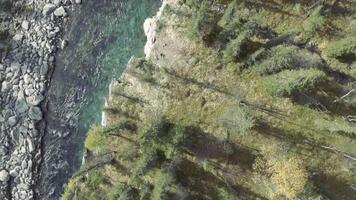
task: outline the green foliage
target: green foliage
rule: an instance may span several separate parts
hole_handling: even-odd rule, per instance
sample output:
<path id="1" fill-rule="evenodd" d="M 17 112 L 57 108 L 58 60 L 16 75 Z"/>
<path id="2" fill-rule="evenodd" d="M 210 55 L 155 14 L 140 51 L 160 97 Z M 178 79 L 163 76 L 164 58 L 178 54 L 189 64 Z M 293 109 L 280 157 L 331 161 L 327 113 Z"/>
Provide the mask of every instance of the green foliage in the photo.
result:
<path id="1" fill-rule="evenodd" d="M 142 185 L 141 183 L 140 194 L 140 200 L 150 200 L 152 194 L 152 190 L 149 184 L 150 183 L 143 183 Z"/>
<path id="2" fill-rule="evenodd" d="M 174 193 L 175 189 L 175 184 L 174 186 L 175 180 L 172 174 L 171 173 L 164 170 L 162 170 L 158 172 L 154 178 L 154 182 L 155 182 L 154 188 L 152 192 L 152 200 L 169 200 L 169 195 L 170 193 Z"/>
<path id="3" fill-rule="evenodd" d="M 195 23 L 195 28 L 200 39 L 201 39 L 207 44 L 209 44 L 214 41 L 216 37 L 220 31 L 220 28 L 217 23 L 218 22 L 218 18 L 215 13 L 211 10 L 207 3 L 202 2 L 202 5 L 198 11 L 197 15 L 197 19 Z"/>
<path id="4" fill-rule="evenodd" d="M 135 197 L 134 189 L 126 184 L 122 183 L 118 183 L 109 191 L 108 196 L 108 200 L 133 200 L 137 199 Z"/>
<path id="5" fill-rule="evenodd" d="M 314 122 L 317 129 L 322 130 L 326 130 L 332 133 L 345 133 L 352 136 L 352 135 L 356 133 L 356 127 L 350 124 L 344 120 L 340 119 L 336 119 L 332 121 L 324 119 L 316 119 Z"/>
<path id="6" fill-rule="evenodd" d="M 85 147 L 93 151 L 96 150 L 100 149 L 106 146 L 107 143 L 108 145 L 108 137 L 104 134 L 104 130 L 101 127 L 97 126 L 92 126 L 89 131 L 87 137 L 85 141 Z"/>
<path id="7" fill-rule="evenodd" d="M 246 55 L 248 47 L 251 45 L 251 42 L 249 38 L 253 35 L 252 34 L 250 31 L 246 31 L 242 33 L 237 37 L 237 38 L 230 41 L 227 45 L 223 53 L 224 53 L 224 59 L 228 62 L 234 62 Z"/>
<path id="8" fill-rule="evenodd" d="M 227 131 L 229 133 L 234 134 L 238 134 L 242 135 L 250 133 L 250 130 L 254 127 L 255 123 L 255 121 L 253 117 L 247 112 L 247 110 L 239 106 L 233 106 L 235 107 L 231 107 L 227 108 L 227 111 L 223 114 L 222 119 L 223 126 Z"/>
<path id="9" fill-rule="evenodd" d="M 296 69 L 301 68 L 316 67 L 322 64 L 318 57 L 313 55 L 305 50 L 302 50 L 295 46 L 278 45 L 280 46 L 275 47 L 268 51 L 261 54 L 263 55 L 258 58 L 260 61 L 255 64 L 252 69 L 257 72 L 261 74 L 271 74 L 279 72 L 286 69 Z"/>
<path id="10" fill-rule="evenodd" d="M 313 68 L 311 69 L 289 70 L 286 70 L 276 74 L 269 76 L 265 78 L 265 82 L 266 88 L 269 93 L 273 95 L 280 96 L 290 95 L 295 92 L 310 89 L 318 83 L 326 79 L 326 74 L 321 71 Z"/>
<path id="11" fill-rule="evenodd" d="M 325 25 L 326 23 L 326 19 L 322 14 L 323 6 L 318 6 L 305 21 L 303 26 L 306 31 L 312 34 L 313 34 L 317 31 L 321 31 Z"/>
<path id="12" fill-rule="evenodd" d="M 335 58 L 342 58 L 349 57 L 351 56 L 356 57 L 356 37 L 348 37 L 329 43 L 325 50 L 325 52 L 328 57 Z"/>
<path id="13" fill-rule="evenodd" d="M 92 171 L 88 174 L 86 182 L 88 186 L 94 188 L 98 186 L 103 183 L 106 179 L 105 175 L 100 171 Z"/>
<path id="14" fill-rule="evenodd" d="M 218 193 L 219 191 L 219 200 L 238 200 L 238 197 L 237 199 L 236 195 L 233 194 L 232 191 L 226 188 L 219 188 Z"/>
<path id="15" fill-rule="evenodd" d="M 185 144 L 184 144 L 186 140 L 186 127 L 185 123 L 179 122 L 178 122 L 170 132 L 170 136 L 169 137 L 165 139 L 165 154 L 168 159 L 171 159 L 175 157 L 180 155 L 182 152 Z"/>

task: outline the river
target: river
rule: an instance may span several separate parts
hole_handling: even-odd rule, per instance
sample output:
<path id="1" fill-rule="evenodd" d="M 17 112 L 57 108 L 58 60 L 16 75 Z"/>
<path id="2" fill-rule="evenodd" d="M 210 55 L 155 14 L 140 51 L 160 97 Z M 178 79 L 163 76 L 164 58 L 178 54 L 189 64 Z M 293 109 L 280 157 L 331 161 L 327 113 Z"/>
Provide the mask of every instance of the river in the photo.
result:
<path id="1" fill-rule="evenodd" d="M 101 111 L 110 82 L 121 74 L 131 56 L 143 57 L 143 49 L 146 39 L 143 29 L 144 20 L 155 13 L 161 4 L 160 0 L 85 0 L 79 8 L 71 13 L 68 21 L 65 26 L 64 37 L 68 41 L 68 45 L 64 50 L 60 50 L 56 57 L 56 65 L 47 94 L 45 113 L 46 129 L 42 142 L 42 162 L 40 167 L 38 189 L 39 199 L 58 199 L 63 191 L 63 186 L 74 172 L 80 168 L 83 147 L 86 133 L 90 125 L 100 123 Z"/>

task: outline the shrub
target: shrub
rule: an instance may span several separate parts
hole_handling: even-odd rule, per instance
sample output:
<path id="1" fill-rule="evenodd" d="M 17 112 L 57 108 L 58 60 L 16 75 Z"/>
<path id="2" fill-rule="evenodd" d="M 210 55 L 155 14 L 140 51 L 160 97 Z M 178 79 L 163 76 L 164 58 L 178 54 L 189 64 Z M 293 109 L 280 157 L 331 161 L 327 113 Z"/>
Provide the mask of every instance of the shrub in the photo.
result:
<path id="1" fill-rule="evenodd" d="M 271 75 L 265 78 L 265 83 L 267 91 L 273 95 L 280 96 L 290 95 L 297 91 L 301 91 L 306 90 L 311 88 L 321 81 L 325 80 L 326 76 L 322 71 L 316 69 L 310 68 L 312 69 L 290 70 L 286 70 L 277 74 Z"/>
<path id="2" fill-rule="evenodd" d="M 277 195 L 283 195 L 289 199 L 293 199 L 297 197 L 301 193 L 303 192 L 308 179 L 308 173 L 301 160 L 294 157 L 279 159 L 272 159 L 267 161 L 269 166 L 268 170 L 271 175 L 271 180 L 274 186 L 271 192 L 271 196 L 273 197 Z"/>
<path id="3" fill-rule="evenodd" d="M 217 22 L 218 17 L 216 17 L 216 15 L 213 11 L 209 10 L 209 6 L 208 5 L 203 3 L 198 12 L 197 20 L 196 20 L 195 24 L 195 28 L 200 39 L 204 41 L 204 43 L 210 45 L 215 39 L 220 31 L 220 27 L 218 26 Z"/>
<path id="4" fill-rule="evenodd" d="M 103 129 L 101 127 L 97 126 L 92 126 L 89 131 L 87 137 L 85 141 L 85 147 L 93 151 L 96 150 L 100 149 L 104 147 L 108 144 L 108 138 L 104 133 Z"/>
<path id="5" fill-rule="evenodd" d="M 316 31 L 320 31 L 324 27 L 326 23 L 326 19 L 325 18 L 322 14 L 323 6 L 318 6 L 304 22 L 303 26 L 306 31 L 312 34 L 316 32 Z"/>
<path id="6" fill-rule="evenodd" d="M 321 61 L 319 57 L 310 53 L 305 50 L 302 50 L 295 46 L 289 46 L 281 45 L 262 53 L 259 57 L 257 63 L 253 66 L 253 70 L 261 74 L 270 74 L 277 73 L 283 70 L 288 69 L 294 69 L 311 67 L 315 67 L 321 65 Z"/>
<path id="7" fill-rule="evenodd" d="M 239 106 L 235 106 L 233 107 L 229 107 L 227 111 L 224 114 L 222 118 L 222 122 L 224 127 L 227 131 L 229 133 L 237 133 L 243 135 L 249 133 L 251 129 L 255 124 L 255 121 L 253 117 L 243 108 Z"/>
<path id="8" fill-rule="evenodd" d="M 123 183 L 119 183 L 115 185 L 108 194 L 108 199 L 111 200 L 132 200 L 136 199 L 135 196 L 134 189 L 128 185 Z"/>
<path id="9" fill-rule="evenodd" d="M 246 31 L 241 34 L 235 39 L 231 40 L 227 45 L 223 53 L 224 53 L 224 59 L 228 62 L 234 62 L 243 57 L 247 54 L 249 46 L 251 45 L 250 36 L 251 38 L 252 34 L 250 31 Z"/>
<path id="10" fill-rule="evenodd" d="M 236 200 L 238 199 L 231 191 L 226 188 L 219 188 L 218 191 L 218 195 L 220 200 Z"/>
<path id="11" fill-rule="evenodd" d="M 356 37 L 350 37 L 346 38 L 329 43 L 325 50 L 325 52 L 328 57 L 335 58 L 355 57 L 356 57 Z"/>
<path id="12" fill-rule="evenodd" d="M 174 186 L 175 180 L 172 174 L 172 173 L 164 171 L 158 171 L 155 177 L 154 178 L 154 188 L 152 192 L 152 200 L 168 200 L 169 194 L 174 192 L 175 184 Z"/>
<path id="13" fill-rule="evenodd" d="M 344 120 L 338 119 L 336 119 L 332 121 L 324 119 L 318 119 L 314 121 L 315 125 L 316 128 L 323 131 L 324 130 L 326 130 L 332 133 L 345 133 L 350 135 L 351 137 L 355 132 L 356 134 L 356 126 L 353 126 Z"/>

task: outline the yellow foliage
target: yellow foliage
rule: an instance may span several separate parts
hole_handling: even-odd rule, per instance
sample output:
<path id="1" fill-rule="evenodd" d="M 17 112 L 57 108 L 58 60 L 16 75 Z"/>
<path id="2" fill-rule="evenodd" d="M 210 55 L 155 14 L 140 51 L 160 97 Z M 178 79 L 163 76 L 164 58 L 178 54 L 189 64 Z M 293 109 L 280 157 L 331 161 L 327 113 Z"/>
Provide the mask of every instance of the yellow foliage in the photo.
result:
<path id="1" fill-rule="evenodd" d="M 305 184 L 306 186 L 308 176 L 307 171 L 303 165 L 301 160 L 294 157 L 285 159 L 281 159 L 269 160 L 268 163 L 270 166 L 269 171 L 272 173 L 271 180 L 275 187 L 275 191 L 272 192 L 272 196 L 276 195 L 281 194 L 285 196 L 290 199 L 293 199 L 299 195 L 304 189 Z"/>

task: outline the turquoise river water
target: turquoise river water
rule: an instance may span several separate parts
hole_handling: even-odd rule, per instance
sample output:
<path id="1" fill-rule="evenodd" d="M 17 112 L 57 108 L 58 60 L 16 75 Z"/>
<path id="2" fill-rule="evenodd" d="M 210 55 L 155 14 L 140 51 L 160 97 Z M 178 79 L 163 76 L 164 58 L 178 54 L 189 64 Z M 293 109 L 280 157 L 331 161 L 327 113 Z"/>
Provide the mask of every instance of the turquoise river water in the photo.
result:
<path id="1" fill-rule="evenodd" d="M 53 74 L 49 90 L 47 94 L 47 110 L 45 116 L 47 126 L 42 145 L 43 156 L 40 175 L 39 192 L 43 199 L 58 199 L 63 189 L 62 187 L 74 172 L 80 167 L 85 135 L 90 125 L 100 123 L 101 111 L 111 80 L 120 76 L 131 56 L 143 57 L 143 49 L 146 39 L 143 29 L 144 20 L 148 17 L 153 16 L 161 4 L 160 0 L 85 0 L 81 6 L 70 14 L 69 21 L 65 28 L 64 38 L 68 40 L 68 45 L 64 50 L 60 50 L 56 58 L 56 67 Z"/>

